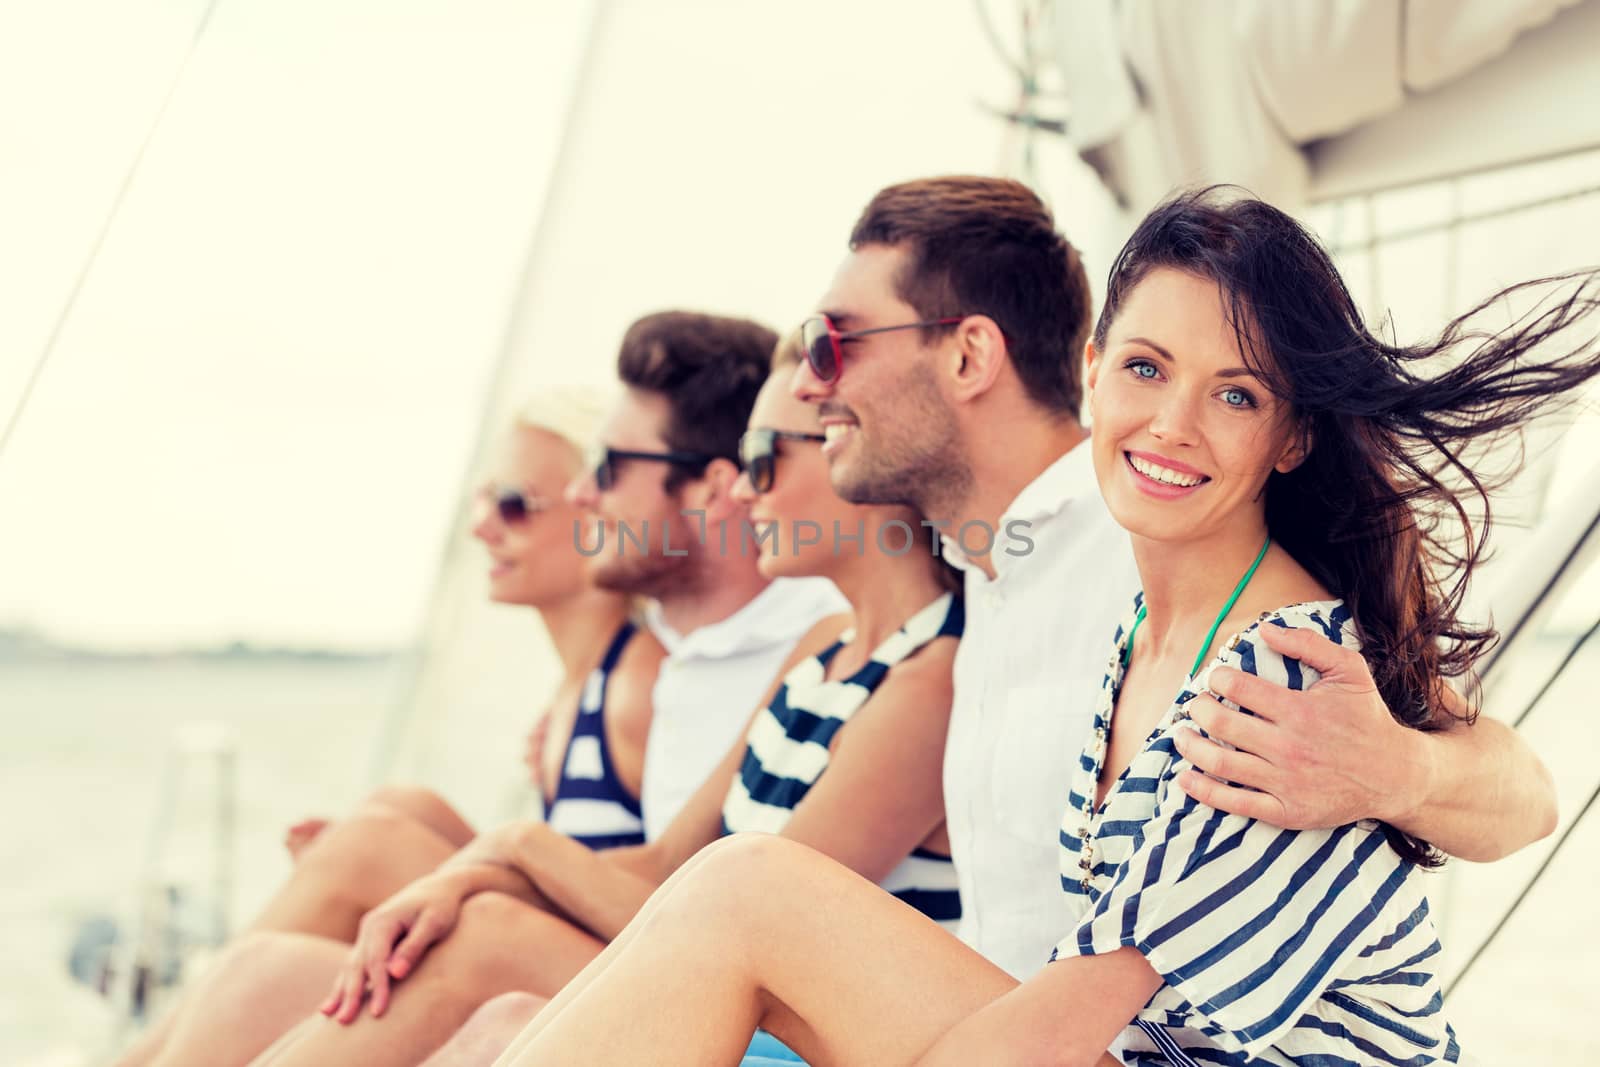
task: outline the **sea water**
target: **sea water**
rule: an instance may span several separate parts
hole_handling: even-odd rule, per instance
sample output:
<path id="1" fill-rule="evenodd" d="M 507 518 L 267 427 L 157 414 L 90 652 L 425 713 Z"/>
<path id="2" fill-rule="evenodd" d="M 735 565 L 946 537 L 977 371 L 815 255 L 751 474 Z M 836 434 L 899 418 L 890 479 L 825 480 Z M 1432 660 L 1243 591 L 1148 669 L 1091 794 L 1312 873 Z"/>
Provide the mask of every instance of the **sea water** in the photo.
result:
<path id="1" fill-rule="evenodd" d="M 0 945 L 0 1064 L 67 1067 L 111 1040 L 114 1017 L 106 1001 L 69 978 L 66 960 L 75 931 L 88 915 L 129 913 L 144 872 L 180 887 L 201 919 L 217 885 L 219 819 L 226 821 L 227 781 L 218 782 L 218 760 L 197 753 L 178 759 L 174 747 L 196 724 L 215 723 L 214 740 L 234 743 L 235 861 L 226 865 L 232 888 L 222 906 L 236 924 L 255 912 L 290 868 L 280 843 L 286 827 L 306 814 L 334 815 L 360 796 L 372 737 L 395 692 L 393 661 L 244 658 L 127 660 L 55 659 L 0 662 L 0 720 L 6 728 L 0 751 Z M 152 858 L 153 823 L 164 790 L 171 790 L 175 813 L 164 848 Z"/>

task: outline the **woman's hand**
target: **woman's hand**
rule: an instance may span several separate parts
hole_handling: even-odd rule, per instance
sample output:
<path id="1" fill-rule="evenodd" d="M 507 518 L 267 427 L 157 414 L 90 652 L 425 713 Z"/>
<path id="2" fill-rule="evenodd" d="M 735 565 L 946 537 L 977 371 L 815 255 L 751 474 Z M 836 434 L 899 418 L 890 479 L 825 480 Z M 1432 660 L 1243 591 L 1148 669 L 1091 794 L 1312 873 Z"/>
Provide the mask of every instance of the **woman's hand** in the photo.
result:
<path id="1" fill-rule="evenodd" d="M 470 887 L 451 872 L 441 870 L 418 879 L 366 914 L 360 922 L 357 939 L 329 995 L 318 1010 L 346 1025 L 358 1016 L 364 992 L 371 991 L 370 1015 L 381 1018 L 389 1003 L 391 982 L 405 979 L 432 945 L 448 936 L 456 924 L 463 901 L 473 892 Z"/>

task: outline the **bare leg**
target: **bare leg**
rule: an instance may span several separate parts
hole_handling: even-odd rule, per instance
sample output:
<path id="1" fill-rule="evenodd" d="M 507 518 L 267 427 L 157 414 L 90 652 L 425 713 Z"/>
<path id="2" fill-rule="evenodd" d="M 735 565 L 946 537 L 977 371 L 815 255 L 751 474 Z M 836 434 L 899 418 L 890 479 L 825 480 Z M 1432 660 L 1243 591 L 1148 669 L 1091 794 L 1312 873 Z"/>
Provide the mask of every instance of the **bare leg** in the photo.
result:
<path id="1" fill-rule="evenodd" d="M 318 1067 L 328 1064 L 360 1064 L 364 1067 L 410 1067 L 441 1047 L 483 1003 L 504 992 L 543 988 L 554 974 L 575 975 L 602 950 L 601 942 L 559 919 L 503 894 L 482 893 L 467 899 L 454 932 L 425 956 L 417 970 L 397 985 L 388 1011 L 378 1020 L 364 1013 L 348 1026 L 316 1017 L 298 1037 L 259 1062 L 276 1067 Z"/>
<path id="2" fill-rule="evenodd" d="M 448 802 L 431 790 L 417 786 L 391 785 L 378 788 L 366 800 L 362 806 L 373 805 L 390 808 L 407 815 L 450 843 L 457 850 L 471 842 L 476 835 L 474 829 Z"/>
<path id="3" fill-rule="evenodd" d="M 303 850 L 288 880 L 250 927 L 255 930 L 297 931 L 352 942 L 361 916 L 405 885 L 430 872 L 458 849 L 448 840 L 408 814 L 383 804 L 367 803 L 350 816 L 327 827 Z"/>
<path id="4" fill-rule="evenodd" d="M 770 1030 L 814 1066 L 911 1063 L 951 1027 L 1015 987 L 1017 982 L 925 917 L 841 865 L 780 837 L 751 834 L 713 845 L 670 881 L 605 953 L 534 1021 L 500 1063 L 509 1067 L 582 1063 L 644 1063 L 693 1067 L 738 1063 L 756 1026 Z"/>
<path id="5" fill-rule="evenodd" d="M 353 940 L 361 916 L 405 885 L 431 871 L 473 837 L 472 830 L 448 804 L 427 790 L 392 785 L 375 791 L 352 815 L 318 831 L 296 854 L 297 864 L 289 879 L 250 926 L 251 931 L 298 932 L 348 942 Z M 207 987 L 235 952 L 230 946 L 210 973 L 132 1044 L 117 1061 L 118 1067 L 140 1067 L 152 1063 L 185 1019 L 196 999 L 211 997 Z M 332 977 L 311 984 L 324 992 Z M 314 1010 L 318 1001 L 313 999 L 306 1011 Z"/>
<path id="6" fill-rule="evenodd" d="M 245 1064 L 316 1006 L 349 948 L 341 942 L 298 934 L 258 933 L 243 935 L 227 948 L 206 976 L 168 1021 L 165 1037 L 119 1061 L 120 1065 L 149 1064 L 153 1067 L 175 1067 L 186 1064 L 220 1067 Z"/>
<path id="7" fill-rule="evenodd" d="M 548 1002 L 545 998 L 522 992 L 514 992 L 497 996 L 481 1006 L 447 1044 L 423 1063 L 421 1067 L 489 1067 Z"/>
<path id="8" fill-rule="evenodd" d="M 409 816 L 451 843 L 457 850 L 473 840 L 475 832 L 453 807 L 436 793 L 421 787 L 393 785 L 381 787 L 368 797 L 361 807 L 375 805 L 393 810 Z M 287 831 L 284 843 L 292 858 L 297 860 L 302 852 L 330 825 L 331 820 L 312 816 L 293 825 Z"/>

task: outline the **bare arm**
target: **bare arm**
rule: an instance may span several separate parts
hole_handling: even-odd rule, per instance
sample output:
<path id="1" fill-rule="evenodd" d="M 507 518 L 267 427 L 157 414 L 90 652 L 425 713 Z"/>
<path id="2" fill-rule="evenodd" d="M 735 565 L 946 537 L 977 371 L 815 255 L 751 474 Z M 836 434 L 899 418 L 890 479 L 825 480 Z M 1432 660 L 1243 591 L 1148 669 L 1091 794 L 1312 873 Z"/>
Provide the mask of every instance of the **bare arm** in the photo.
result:
<path id="1" fill-rule="evenodd" d="M 1105 1051 L 1160 986 L 1163 980 L 1136 949 L 1124 948 L 1105 955 L 1064 958 L 956 1025 L 916 1062 L 916 1067 L 968 1067 L 972 1064 L 1057 1065 L 1061 1067 L 1114 1067 L 1122 1062 Z"/>
<path id="2" fill-rule="evenodd" d="M 504 839 L 495 859 L 515 869 L 547 896 L 561 912 L 601 938 L 613 939 L 666 878 L 693 855 L 720 835 L 722 803 L 743 759 L 746 747 L 743 734 L 655 843 L 596 853 L 538 823 L 521 824 Z M 753 716 L 761 714 L 793 665 L 828 644 L 848 622 L 847 616 L 820 621 L 798 644 L 779 671 Z"/>
<path id="3" fill-rule="evenodd" d="M 558 908 L 600 938 L 612 939 L 626 926 L 660 884 L 694 853 L 718 837 L 721 824 L 721 804 L 744 753 L 745 745 L 743 735 L 656 842 L 629 848 L 595 852 L 539 823 L 522 824 L 504 859 L 547 895 Z"/>
<path id="4" fill-rule="evenodd" d="M 939 639 L 896 667 L 837 735 L 827 769 L 798 804 L 781 835 L 810 846 L 873 881 L 880 881 L 943 821 L 942 764 L 951 700 L 951 670 L 955 649 L 954 639 Z"/>
<path id="5" fill-rule="evenodd" d="M 653 689 L 665 650 L 651 634 L 644 632 L 635 635 L 626 648 L 611 675 L 605 694 L 604 727 L 611 761 L 622 784 L 636 797 L 640 795 L 646 746 L 653 712 Z"/>
<path id="6" fill-rule="evenodd" d="M 1238 752 L 1187 732 L 1179 735 L 1179 751 L 1206 774 L 1186 770 L 1178 783 L 1201 803 L 1291 829 L 1328 828 L 1368 818 L 1380 819 L 1463 860 L 1495 861 L 1553 831 L 1557 818 L 1554 783 L 1546 767 L 1513 729 L 1485 716 L 1470 726 L 1452 716 L 1445 728 L 1428 734 L 1398 725 L 1383 704 L 1364 658 L 1307 629 L 1260 628 L 1269 647 L 1319 670 L 1323 678 L 1302 693 L 1230 669 L 1215 670 L 1211 690 L 1256 714 L 1253 718 L 1203 696 L 1190 706 L 1196 723 Z M 1465 700 L 1449 689 L 1450 711 L 1460 715 Z"/>

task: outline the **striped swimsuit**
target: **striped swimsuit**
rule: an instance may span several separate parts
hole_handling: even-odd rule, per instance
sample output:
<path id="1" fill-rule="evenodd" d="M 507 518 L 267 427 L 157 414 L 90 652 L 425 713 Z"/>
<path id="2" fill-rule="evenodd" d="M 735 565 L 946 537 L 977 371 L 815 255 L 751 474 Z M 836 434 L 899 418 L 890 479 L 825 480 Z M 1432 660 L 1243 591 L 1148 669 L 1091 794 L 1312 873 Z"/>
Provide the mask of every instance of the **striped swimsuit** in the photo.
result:
<path id="1" fill-rule="evenodd" d="M 626 621 L 614 636 L 601 662 L 587 679 L 580 700 L 579 709 L 565 753 L 554 797 L 546 803 L 546 821 L 557 831 L 595 850 L 642 844 L 645 840 L 640 803 L 619 779 L 613 765 L 605 734 L 605 707 L 609 679 L 636 627 Z"/>
<path id="2" fill-rule="evenodd" d="M 1459 1063 L 1461 1051 L 1441 1011 L 1441 987 L 1435 969 L 1440 948 L 1423 889 L 1424 872 L 1400 858 L 1374 821 L 1317 831 L 1288 831 L 1199 804 L 1177 787 L 1174 778 L 1189 765 L 1172 744 L 1177 730 L 1199 730 L 1184 708 L 1221 663 L 1298 691 L 1312 685 L 1318 673 L 1269 649 L 1256 633 L 1261 625 L 1311 628 L 1346 647 L 1360 648 L 1350 613 L 1341 600 L 1289 606 L 1267 614 L 1229 642 L 1186 686 L 1096 812 L 1093 803 L 1123 669 L 1122 653 L 1129 621 L 1119 628 L 1096 710 L 1094 728 L 1076 771 L 1060 835 L 1062 884 L 1077 925 L 1059 944 L 1050 959 L 1136 948 L 1165 981 L 1119 1039 L 1123 1063 L 1140 1065 L 1255 1064 L 1340 1066 Z"/>
<path id="3" fill-rule="evenodd" d="M 768 707 L 759 714 L 749 730 L 743 764 L 730 787 L 723 806 L 723 834 L 746 831 L 781 832 L 795 808 L 829 765 L 831 740 L 888 675 L 893 666 L 937 637 L 961 635 L 964 617 L 961 600 L 947 593 L 917 613 L 873 651 L 867 663 L 847 679 L 825 680 L 826 666 L 853 634 L 848 631 L 830 647 L 790 669 Z M 935 920 L 952 927 L 961 914 L 954 866 L 949 858 L 918 848 L 881 881 L 882 887 Z"/>

